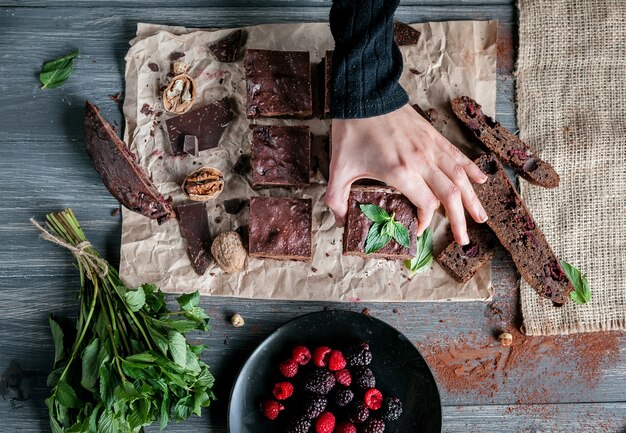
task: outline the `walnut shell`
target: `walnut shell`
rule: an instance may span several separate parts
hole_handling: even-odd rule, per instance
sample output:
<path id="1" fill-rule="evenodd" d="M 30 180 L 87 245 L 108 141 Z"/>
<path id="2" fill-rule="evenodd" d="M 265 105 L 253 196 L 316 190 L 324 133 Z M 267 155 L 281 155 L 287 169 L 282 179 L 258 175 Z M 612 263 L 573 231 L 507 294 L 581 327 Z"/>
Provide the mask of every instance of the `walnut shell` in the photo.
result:
<path id="1" fill-rule="evenodd" d="M 164 107 L 167 112 L 178 114 L 182 114 L 190 110 L 193 105 L 196 96 L 195 85 L 193 78 L 185 73 L 181 73 L 173 77 L 169 82 L 164 90 L 162 95 Z"/>
<path id="2" fill-rule="evenodd" d="M 234 273 L 243 270 L 245 262 L 247 256 L 247 252 L 238 233 L 234 231 L 228 231 L 218 235 L 213 241 L 211 248 L 212 255 L 219 267 L 226 273 Z"/>
<path id="3" fill-rule="evenodd" d="M 224 176 L 221 171 L 211 167 L 202 167 L 190 173 L 185 179 L 182 185 L 183 192 L 190 200 L 197 201 L 206 201 L 218 197 L 224 187 Z"/>

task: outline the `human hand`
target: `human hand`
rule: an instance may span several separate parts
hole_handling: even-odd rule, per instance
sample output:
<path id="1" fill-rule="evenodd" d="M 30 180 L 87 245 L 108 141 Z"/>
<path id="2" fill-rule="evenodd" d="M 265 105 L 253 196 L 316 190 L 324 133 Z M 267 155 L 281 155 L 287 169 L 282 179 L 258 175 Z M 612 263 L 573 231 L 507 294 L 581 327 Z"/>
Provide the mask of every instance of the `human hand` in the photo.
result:
<path id="1" fill-rule="evenodd" d="M 470 182 L 483 183 L 488 179 L 476 165 L 437 131 L 408 104 L 390 113 L 372 118 L 356 119 L 335 119 L 332 124 L 332 152 L 330 166 L 330 175 L 325 201 L 334 213 L 337 225 L 342 226 L 347 212 L 347 205 L 351 184 L 361 178 L 376 179 L 398 189 L 416 205 L 418 212 L 417 236 L 421 235 L 430 224 L 435 211 L 443 203 L 456 242 L 463 245 L 469 242 L 465 220 L 464 207 L 476 222 L 481 223 L 487 221 L 487 216 Z"/>

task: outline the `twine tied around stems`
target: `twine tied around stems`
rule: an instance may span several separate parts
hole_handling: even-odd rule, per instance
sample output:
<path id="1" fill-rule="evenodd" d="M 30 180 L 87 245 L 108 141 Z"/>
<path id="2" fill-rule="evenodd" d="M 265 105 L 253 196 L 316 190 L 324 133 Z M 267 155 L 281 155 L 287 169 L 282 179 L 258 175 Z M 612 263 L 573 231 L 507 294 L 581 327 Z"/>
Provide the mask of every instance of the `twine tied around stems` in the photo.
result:
<path id="1" fill-rule="evenodd" d="M 109 268 L 107 261 L 102 258 L 95 252 L 91 252 L 87 250 L 93 245 L 88 241 L 83 241 L 76 245 L 74 245 L 51 233 L 39 224 L 35 219 L 31 218 L 30 222 L 40 230 L 42 239 L 46 240 L 70 250 L 77 259 L 84 261 L 91 269 L 96 269 L 100 277 L 103 277 L 107 275 Z M 87 276 L 91 279 L 91 272 L 87 272 Z"/>

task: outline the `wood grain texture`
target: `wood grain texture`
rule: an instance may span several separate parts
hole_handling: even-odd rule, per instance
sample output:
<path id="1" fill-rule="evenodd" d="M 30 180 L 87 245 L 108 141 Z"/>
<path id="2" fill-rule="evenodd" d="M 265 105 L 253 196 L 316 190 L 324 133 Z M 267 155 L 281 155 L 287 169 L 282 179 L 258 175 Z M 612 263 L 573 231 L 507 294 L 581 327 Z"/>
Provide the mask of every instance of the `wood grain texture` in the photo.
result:
<path id="1" fill-rule="evenodd" d="M 220 1 L 182 0 L 175 5 L 164 0 L 129 1 L 113 0 L 106 3 L 84 0 L 0 0 L 1 55 L 0 72 L 6 79 L 1 82 L 0 129 L 4 135 L 0 151 L 0 257 L 0 373 L 15 359 L 28 372 L 32 398 L 23 402 L 0 398 L 1 430 L 9 432 L 49 431 L 43 400 L 48 392 L 44 380 L 52 362 L 53 348 L 47 321 L 48 313 L 72 316 L 76 311 L 77 276 L 70 254 L 41 240 L 27 221 L 32 215 L 41 221 L 46 213 L 72 206 L 93 244 L 115 264 L 119 256 L 120 217 L 110 215 L 119 205 L 107 192 L 89 162 L 82 143 L 82 112 L 86 97 L 99 104 L 107 118 L 122 125 L 121 108 L 107 97 L 123 90 L 124 57 L 138 21 L 183 24 L 196 27 L 225 27 L 274 22 L 327 21 L 329 0 L 265 1 Z M 195 431 L 226 432 L 225 416 L 229 393 L 237 372 L 251 351 L 279 325 L 300 315 L 328 308 L 343 308 L 359 312 L 367 307 L 371 313 L 399 329 L 427 355 L 431 342 L 444 337 L 457 342 L 477 336 L 489 340 L 497 329 L 519 324 L 517 276 L 509 258 L 500 249 L 493 263 L 495 296 L 492 304 L 503 312 L 495 318 L 487 302 L 386 304 L 264 301 L 224 298 L 202 298 L 202 304 L 214 320 L 211 334 L 193 336 L 210 347 L 204 357 L 217 377 L 218 403 L 201 418 L 168 427 L 171 432 Z M 519 395 L 519 377 L 534 376 L 532 371 L 513 371 L 493 395 L 451 392 L 442 388 L 445 432 L 512 432 L 527 431 L 572 432 L 615 431 L 623 431 L 626 406 L 625 337 L 621 335 L 619 360 L 605 367 L 593 388 L 574 381 L 533 403 L 559 403 L 546 406 L 528 406 Z M 464 1 L 404 0 L 396 16 L 406 22 L 454 19 L 500 19 L 498 78 L 497 116 L 505 126 L 515 130 L 512 73 L 515 41 L 514 10 L 510 1 Z M 43 62 L 74 48 L 82 50 L 73 76 L 61 89 L 41 92 L 36 75 Z M 543 374 L 529 382 L 537 389 L 556 383 L 550 374 Z M 227 319 L 236 311 L 247 319 L 244 328 L 233 329 Z M 562 374 L 558 367 L 551 364 L 547 373 Z"/>

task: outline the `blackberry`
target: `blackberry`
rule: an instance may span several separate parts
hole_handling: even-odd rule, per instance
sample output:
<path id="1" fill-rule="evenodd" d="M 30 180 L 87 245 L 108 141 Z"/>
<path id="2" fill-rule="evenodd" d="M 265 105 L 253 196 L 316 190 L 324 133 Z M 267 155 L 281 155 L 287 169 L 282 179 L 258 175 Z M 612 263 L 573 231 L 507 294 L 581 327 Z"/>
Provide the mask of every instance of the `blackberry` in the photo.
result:
<path id="1" fill-rule="evenodd" d="M 353 379 L 353 383 L 358 387 L 364 390 L 375 388 L 376 384 L 376 380 L 374 375 L 371 369 L 367 367 L 359 367 L 354 370 Z"/>
<path id="2" fill-rule="evenodd" d="M 332 397 L 332 401 L 336 406 L 340 407 L 344 407 L 348 405 L 354 399 L 354 394 L 352 390 L 346 388 L 344 389 L 338 389 L 333 393 Z"/>
<path id="3" fill-rule="evenodd" d="M 353 367 L 360 366 L 366 366 L 370 364 L 372 360 L 372 354 L 367 343 L 361 343 L 361 344 L 353 346 L 348 349 L 346 358 L 348 365 Z"/>
<path id="4" fill-rule="evenodd" d="M 304 398 L 302 409 L 302 416 L 306 418 L 311 420 L 316 418 L 326 409 L 328 401 L 325 397 L 317 395 L 309 395 Z"/>
<path id="5" fill-rule="evenodd" d="M 287 429 L 287 433 L 307 433 L 312 425 L 312 421 L 304 418 L 297 418 L 292 420 L 289 424 Z"/>
<path id="6" fill-rule="evenodd" d="M 370 418 L 366 423 L 362 431 L 364 433 L 383 433 L 385 429 L 385 425 L 383 421 L 381 419 L 375 418 Z"/>
<path id="7" fill-rule="evenodd" d="M 402 413 L 403 409 L 402 402 L 398 398 L 394 397 L 389 397 L 384 399 L 383 404 L 381 410 L 381 416 L 384 420 L 393 421 L 398 419 Z"/>
<path id="8" fill-rule="evenodd" d="M 336 380 L 333 374 L 327 370 L 321 369 L 316 369 L 312 371 L 305 377 L 303 385 L 306 391 L 321 395 L 325 395 L 329 393 L 331 389 L 335 386 Z"/>
<path id="9" fill-rule="evenodd" d="M 348 414 L 349 420 L 356 424 L 363 423 L 368 419 L 369 415 L 369 410 L 363 401 L 355 401 L 348 407 Z"/>

